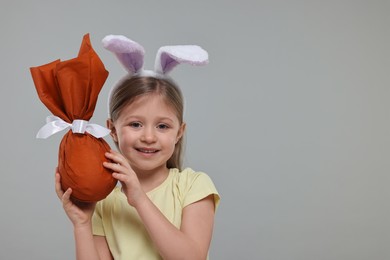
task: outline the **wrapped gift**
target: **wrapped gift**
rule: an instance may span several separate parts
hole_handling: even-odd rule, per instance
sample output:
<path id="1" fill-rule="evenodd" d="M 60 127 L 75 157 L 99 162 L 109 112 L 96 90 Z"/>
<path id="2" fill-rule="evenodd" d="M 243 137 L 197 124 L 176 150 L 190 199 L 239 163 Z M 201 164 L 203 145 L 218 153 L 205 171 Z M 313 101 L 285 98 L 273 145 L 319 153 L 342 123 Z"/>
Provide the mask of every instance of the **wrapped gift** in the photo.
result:
<path id="1" fill-rule="evenodd" d="M 105 198 L 113 189 L 117 182 L 112 176 L 110 171 L 103 166 L 103 162 L 107 160 L 104 153 L 111 149 L 103 137 L 109 134 L 109 130 L 101 126 L 89 123 L 95 109 L 99 94 L 108 76 L 108 72 L 100 59 L 93 49 L 90 40 L 88 33 L 83 38 L 79 53 L 76 58 L 64 61 L 57 60 L 45 65 L 29 68 L 39 97 L 42 102 L 50 111 L 54 115 L 47 117 L 47 124 L 42 127 L 37 134 L 37 138 L 46 138 L 60 131 L 70 129 L 63 137 L 59 147 L 58 164 L 58 170 L 61 177 L 61 184 L 64 191 L 70 187 L 73 191 L 71 198 L 83 202 L 95 202 Z"/>

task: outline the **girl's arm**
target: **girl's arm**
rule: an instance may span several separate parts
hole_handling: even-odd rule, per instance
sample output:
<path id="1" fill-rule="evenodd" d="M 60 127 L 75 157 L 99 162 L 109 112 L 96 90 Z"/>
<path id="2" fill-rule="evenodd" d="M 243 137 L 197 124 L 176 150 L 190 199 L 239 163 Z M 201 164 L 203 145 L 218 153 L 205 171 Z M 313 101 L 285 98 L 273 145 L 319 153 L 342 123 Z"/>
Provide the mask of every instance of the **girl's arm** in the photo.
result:
<path id="1" fill-rule="evenodd" d="M 189 205 L 184 208 L 182 218 L 182 223 L 179 230 L 170 222 L 169 222 L 156 206 L 146 196 L 135 206 L 148 232 L 159 251 L 160 255 L 165 259 L 206 259 L 208 252 L 212 235 L 214 219 L 214 203 L 213 194 L 201 200 Z"/>
<path id="2" fill-rule="evenodd" d="M 95 203 L 85 203 L 77 205 L 71 201 L 70 197 L 72 192 L 70 188 L 67 191 L 63 192 L 60 182 L 60 176 L 58 172 L 56 172 L 55 179 L 56 180 L 55 184 L 56 192 L 61 201 L 62 201 L 63 207 L 68 217 L 71 221 L 73 225 L 74 231 L 75 242 L 76 250 L 76 259 L 81 260 L 98 260 L 113 259 L 110 254 L 108 248 L 107 244 L 104 237 L 99 238 L 94 238 L 92 231 L 92 224 L 91 220 L 93 212 L 95 207 Z M 102 242 L 102 238 L 104 239 L 105 244 Z"/>
<path id="3" fill-rule="evenodd" d="M 105 236 L 100 236 L 94 235 L 94 243 L 98 251 L 100 258 L 101 259 L 113 260 L 113 258 L 109 249 Z"/>

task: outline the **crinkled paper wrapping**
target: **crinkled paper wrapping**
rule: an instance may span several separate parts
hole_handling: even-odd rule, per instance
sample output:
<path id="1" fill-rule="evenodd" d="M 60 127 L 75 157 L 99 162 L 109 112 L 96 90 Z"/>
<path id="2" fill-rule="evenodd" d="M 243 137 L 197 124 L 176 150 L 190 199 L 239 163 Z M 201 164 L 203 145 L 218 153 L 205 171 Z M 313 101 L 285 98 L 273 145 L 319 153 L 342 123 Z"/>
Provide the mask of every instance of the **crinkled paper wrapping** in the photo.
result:
<path id="1" fill-rule="evenodd" d="M 85 34 L 83 39 L 78 56 L 76 58 L 64 61 L 57 60 L 45 65 L 30 68 L 32 76 L 39 98 L 48 109 L 56 116 L 70 124 L 75 120 L 82 120 L 89 121 L 93 114 L 99 93 L 108 76 L 108 72 L 105 68 L 103 63 L 93 49 L 90 41 L 89 34 Z M 110 171 L 103 167 L 103 162 L 107 160 L 104 154 L 111 149 L 103 138 L 96 138 L 87 132 L 83 134 L 79 133 L 74 133 L 70 129 L 64 136 L 60 144 L 58 160 L 58 167 L 61 178 L 61 184 L 64 191 L 71 187 L 73 191 L 71 196 L 76 200 L 84 202 L 95 202 L 105 198 L 111 192 L 115 186 L 117 181 L 113 178 Z"/>

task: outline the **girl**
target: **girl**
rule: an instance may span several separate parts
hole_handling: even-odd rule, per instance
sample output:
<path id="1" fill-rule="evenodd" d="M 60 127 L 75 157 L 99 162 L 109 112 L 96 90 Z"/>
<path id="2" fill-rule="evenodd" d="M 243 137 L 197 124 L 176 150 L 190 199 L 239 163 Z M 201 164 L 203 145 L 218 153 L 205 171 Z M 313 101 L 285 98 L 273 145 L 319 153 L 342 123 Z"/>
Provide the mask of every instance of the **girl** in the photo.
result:
<path id="1" fill-rule="evenodd" d="M 127 50 L 135 60 L 119 58 L 129 70 L 129 74 L 114 87 L 110 94 L 109 103 L 109 117 L 107 124 L 114 142 L 120 152 L 112 151 L 106 153 L 107 161 L 102 165 L 112 171 L 113 176 L 121 183 L 107 198 L 95 204 L 76 204 L 70 198 L 72 190 L 61 191 L 60 176 L 56 172 L 56 191 L 63 204 L 64 210 L 73 224 L 77 259 L 206 259 L 212 236 L 215 210 L 219 202 L 219 196 L 211 180 L 206 174 L 188 169 L 181 170 L 182 141 L 186 126 L 183 120 L 183 98 L 180 90 L 176 85 L 165 73 L 172 68 L 172 62 L 169 57 L 162 58 L 167 52 L 159 50 L 156 61 L 157 67 L 154 72 L 143 71 L 139 53 L 143 55 L 143 48 L 123 36 L 108 36 L 103 41 L 105 47 L 117 54 L 125 51 L 117 49 L 127 45 Z M 177 64 L 188 59 L 179 54 L 180 58 L 174 56 Z M 169 69 L 162 63 L 171 64 Z M 129 44 L 138 48 L 128 48 Z M 119 40 L 113 48 L 112 43 Z"/>

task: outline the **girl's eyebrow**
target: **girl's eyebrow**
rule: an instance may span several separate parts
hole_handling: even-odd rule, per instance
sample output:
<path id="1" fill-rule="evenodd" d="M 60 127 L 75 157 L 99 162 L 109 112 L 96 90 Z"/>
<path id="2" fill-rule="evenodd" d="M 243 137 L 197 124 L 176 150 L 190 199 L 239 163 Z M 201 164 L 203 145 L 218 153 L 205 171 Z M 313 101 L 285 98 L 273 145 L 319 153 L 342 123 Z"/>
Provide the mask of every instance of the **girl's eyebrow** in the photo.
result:
<path id="1" fill-rule="evenodd" d="M 137 119 L 137 120 L 141 118 L 139 116 L 129 115 L 125 115 L 123 118 L 124 121 L 132 120 L 133 119 Z"/>
<path id="2" fill-rule="evenodd" d="M 160 116 L 159 121 L 162 120 L 167 120 L 171 122 L 173 122 L 175 121 L 171 119 L 173 118 L 167 117 L 161 117 Z"/>
<path id="3" fill-rule="evenodd" d="M 132 120 L 132 119 L 139 120 L 144 120 L 144 117 L 139 115 L 126 115 L 124 118 L 125 121 Z M 164 116 L 160 116 L 162 117 L 155 117 L 158 119 L 155 121 L 162 121 L 166 120 L 171 122 L 172 123 L 175 121 L 170 117 Z"/>

